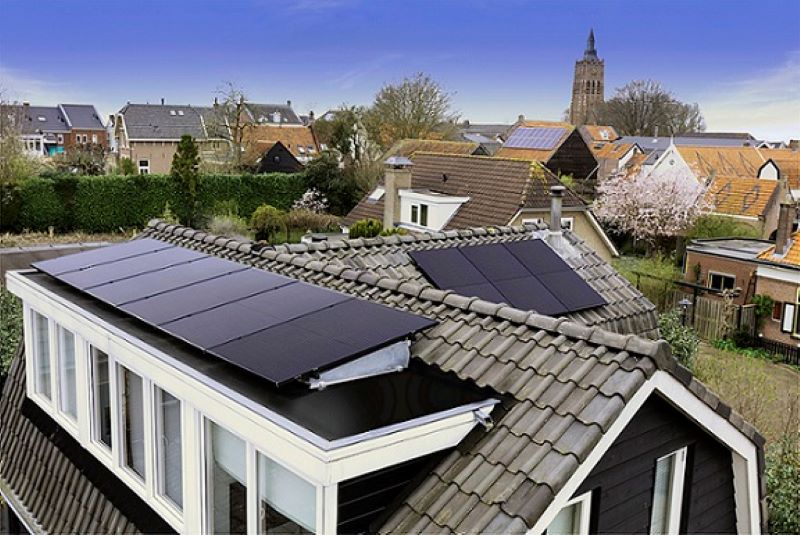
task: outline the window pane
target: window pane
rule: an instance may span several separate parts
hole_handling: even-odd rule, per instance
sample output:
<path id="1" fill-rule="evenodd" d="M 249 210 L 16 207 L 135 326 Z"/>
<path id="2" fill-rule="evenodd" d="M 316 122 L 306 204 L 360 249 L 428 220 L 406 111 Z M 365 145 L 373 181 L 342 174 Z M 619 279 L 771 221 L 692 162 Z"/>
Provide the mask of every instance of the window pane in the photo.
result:
<path id="1" fill-rule="evenodd" d="M 158 449 L 159 493 L 171 499 L 180 509 L 182 506 L 182 456 L 181 425 L 181 402 L 165 391 L 158 389 L 157 394 L 158 406 L 157 410 L 158 424 Z"/>
<path id="2" fill-rule="evenodd" d="M 211 533 L 245 533 L 247 524 L 246 493 L 246 449 L 244 441 L 212 422 L 207 421 L 206 433 L 207 477 L 207 507 L 210 517 L 208 523 Z"/>
<path id="3" fill-rule="evenodd" d="M 35 347 L 34 352 L 35 372 L 35 389 L 37 393 L 42 395 L 48 399 L 51 399 L 50 362 L 49 326 L 47 318 L 37 312 L 33 312 L 34 324 L 34 339 Z"/>
<path id="4" fill-rule="evenodd" d="M 124 465 L 130 468 L 143 479 L 145 473 L 144 438 L 143 382 L 141 377 L 121 366 L 122 373 L 121 398 L 124 449 L 123 454 Z"/>
<path id="5" fill-rule="evenodd" d="M 547 535 L 570 535 L 579 533 L 580 513 L 580 502 L 562 509 L 556 517 L 547 528 Z"/>
<path id="6" fill-rule="evenodd" d="M 267 457 L 259 453 L 258 458 L 259 523 L 259 533 L 278 533 L 303 534 L 315 532 L 316 514 L 316 489 L 313 485 Z"/>
<path id="7" fill-rule="evenodd" d="M 60 406 L 61 410 L 76 419 L 77 415 L 76 392 L 75 357 L 75 337 L 72 332 L 62 327 L 58 328 L 59 337 L 58 341 L 59 353 L 59 374 Z"/>
<path id="8" fill-rule="evenodd" d="M 425 226 L 427 226 L 428 222 L 428 206 L 424 204 L 420 204 L 420 225 Z"/>
<path id="9" fill-rule="evenodd" d="M 91 350 L 93 366 L 94 422 L 94 438 L 110 448 L 112 444 L 111 437 L 111 422 L 110 391 L 108 361 L 108 356 L 103 352 L 93 347 Z"/>
<path id="10" fill-rule="evenodd" d="M 671 490 L 672 475 L 675 459 L 673 455 L 657 460 L 653 502 L 651 516 L 651 523 L 650 534 L 656 534 L 667 533 L 668 524 L 670 512 Z"/>
<path id="11" fill-rule="evenodd" d="M 417 223 L 418 221 L 418 207 L 415 205 L 411 207 L 411 222 L 413 223 Z"/>

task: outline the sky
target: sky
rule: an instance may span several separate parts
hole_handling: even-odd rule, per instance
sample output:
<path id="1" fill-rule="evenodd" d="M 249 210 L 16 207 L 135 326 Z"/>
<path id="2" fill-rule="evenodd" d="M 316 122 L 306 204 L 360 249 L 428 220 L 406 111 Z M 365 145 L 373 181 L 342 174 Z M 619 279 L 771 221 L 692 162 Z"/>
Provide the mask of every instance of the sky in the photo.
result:
<path id="1" fill-rule="evenodd" d="M 594 28 L 599 56 L 606 61 L 606 98 L 630 80 L 651 78 L 659 81 L 680 100 L 699 103 L 710 131 L 748 131 L 762 139 L 800 138 L 800 0 L 748 0 L 605 0 L 539 1 L 527 0 L 137 0 L 132 2 L 0 0 L 0 85 L 7 98 L 39 104 L 92 103 L 105 117 L 129 102 L 208 104 L 227 81 L 235 83 L 255 102 L 292 102 L 297 113 L 322 112 L 343 104 L 369 104 L 383 84 L 397 82 L 419 71 L 430 75 L 452 94 L 453 108 L 471 122 L 513 122 L 521 113 L 530 118 L 559 120 L 569 103 L 574 63 L 583 53 L 589 28 Z"/>

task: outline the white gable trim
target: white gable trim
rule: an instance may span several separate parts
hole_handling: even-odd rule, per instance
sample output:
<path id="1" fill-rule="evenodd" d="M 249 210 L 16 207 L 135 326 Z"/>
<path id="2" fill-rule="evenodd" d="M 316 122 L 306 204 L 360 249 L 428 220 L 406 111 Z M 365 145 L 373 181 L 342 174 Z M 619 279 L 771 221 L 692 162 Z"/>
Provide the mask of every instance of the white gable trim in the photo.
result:
<path id="1" fill-rule="evenodd" d="M 625 406 L 617 419 L 603 436 L 584 462 L 580 465 L 526 535 L 541 535 L 560 511 L 570 500 L 581 484 L 649 398 L 655 392 L 659 393 L 670 403 L 729 448 L 733 458 L 734 487 L 737 518 L 737 533 L 760 533 L 760 516 L 757 459 L 757 448 L 751 440 L 692 393 L 676 379 L 666 372 L 659 370 L 646 382 Z"/>

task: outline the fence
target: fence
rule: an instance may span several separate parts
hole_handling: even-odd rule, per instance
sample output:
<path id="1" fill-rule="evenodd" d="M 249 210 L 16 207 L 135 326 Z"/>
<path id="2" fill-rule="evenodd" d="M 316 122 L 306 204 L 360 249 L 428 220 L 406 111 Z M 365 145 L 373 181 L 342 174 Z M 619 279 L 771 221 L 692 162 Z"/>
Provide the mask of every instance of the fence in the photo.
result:
<path id="1" fill-rule="evenodd" d="M 745 330 L 753 336 L 756 326 L 755 305 L 732 305 L 727 312 L 724 300 L 701 296 L 695 298 L 691 295 L 679 290 L 673 290 L 665 301 L 665 310 L 682 307 L 679 303 L 682 299 L 688 299 L 694 303 L 688 306 L 686 312 L 686 324 L 694 328 L 700 338 L 711 341 L 721 339 L 737 330 Z"/>
<path id="2" fill-rule="evenodd" d="M 766 339 L 759 337 L 754 337 L 754 343 L 755 347 L 762 348 L 769 352 L 782 357 L 782 362 L 800 367 L 800 350 L 798 347 L 771 340 Z"/>

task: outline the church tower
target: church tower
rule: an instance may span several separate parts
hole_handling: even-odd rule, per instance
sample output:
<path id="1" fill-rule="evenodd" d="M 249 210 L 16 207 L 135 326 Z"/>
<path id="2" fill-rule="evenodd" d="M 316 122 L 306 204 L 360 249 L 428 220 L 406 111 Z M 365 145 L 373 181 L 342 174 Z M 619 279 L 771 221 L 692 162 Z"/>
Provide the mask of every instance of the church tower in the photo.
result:
<path id="1" fill-rule="evenodd" d="M 600 104 L 604 102 L 604 61 L 598 58 L 595 46 L 594 30 L 590 30 L 586 48 L 582 59 L 576 62 L 570 110 L 570 122 L 575 125 L 580 125 L 594 122 L 594 112 Z"/>

